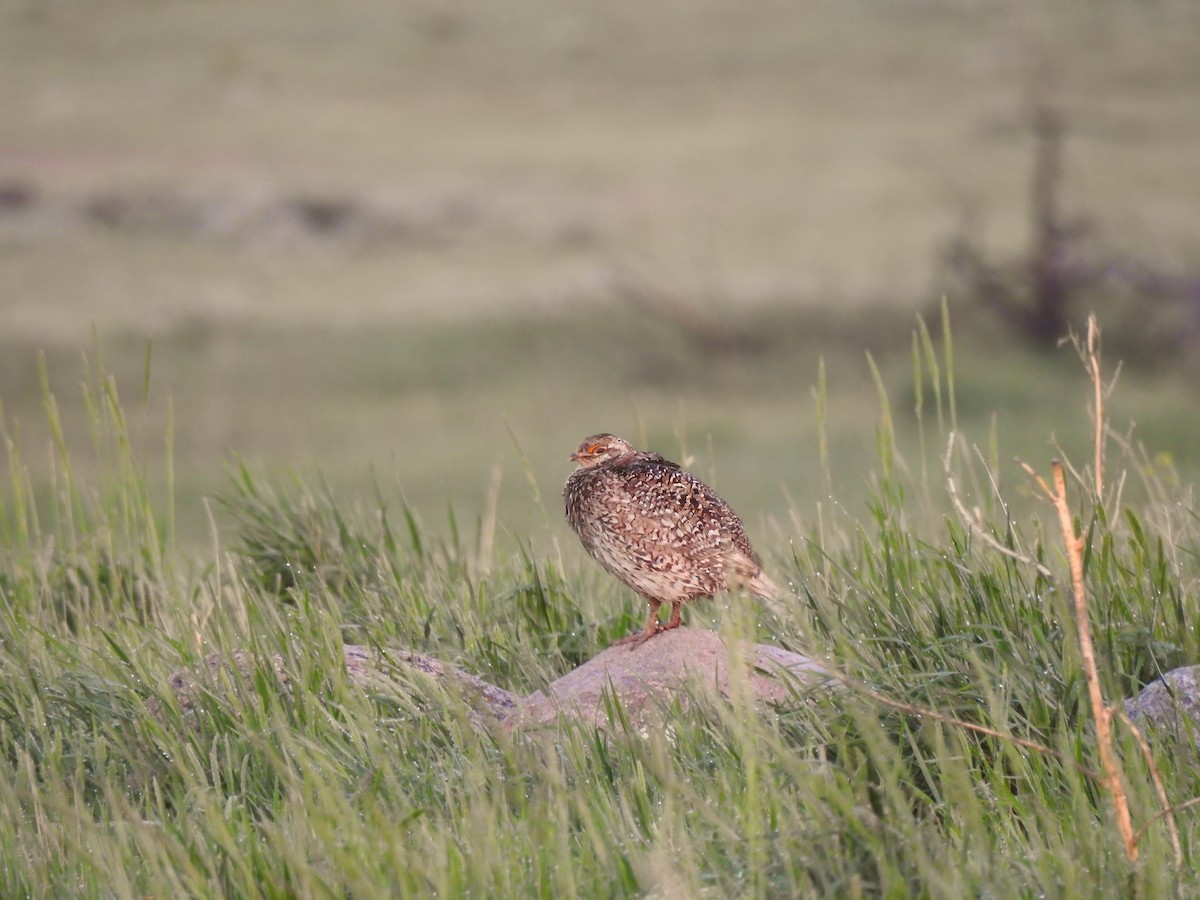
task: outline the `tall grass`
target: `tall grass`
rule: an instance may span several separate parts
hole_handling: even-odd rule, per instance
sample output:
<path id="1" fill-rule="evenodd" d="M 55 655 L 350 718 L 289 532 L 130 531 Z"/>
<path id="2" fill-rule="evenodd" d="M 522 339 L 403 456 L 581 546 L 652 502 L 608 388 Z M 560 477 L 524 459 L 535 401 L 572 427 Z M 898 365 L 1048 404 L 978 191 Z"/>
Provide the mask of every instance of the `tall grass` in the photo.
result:
<path id="1" fill-rule="evenodd" d="M 818 522 L 765 549 L 771 569 L 797 591 L 788 609 L 758 618 L 759 637 L 828 660 L 842 686 L 817 692 L 798 684 L 793 702 L 765 711 L 737 691 L 729 704 L 696 695 L 673 708 L 670 727 L 643 734 L 614 703 L 607 731 L 569 722 L 527 734 L 476 727 L 461 700 L 414 673 L 362 689 L 349 683 L 340 663 L 343 642 L 413 648 L 455 663 L 519 694 L 539 688 L 636 626 L 642 609 L 576 553 L 548 562 L 518 540 L 492 555 L 493 523 L 456 524 L 441 538 L 381 487 L 373 501 L 349 504 L 310 479 L 269 480 L 239 466 L 217 504 L 211 553 L 183 557 L 170 536 L 170 484 L 149 484 L 114 381 L 94 364 L 85 377 L 92 445 L 105 473 L 93 484 L 76 479 L 49 383 L 44 391 L 56 462 L 52 490 L 40 495 L 26 473 L 19 440 L 1 421 L 9 466 L 0 504 L 0 895 L 115 896 L 535 896 L 850 896 L 1184 896 L 1200 890 L 1196 811 L 1180 811 L 1182 863 L 1177 864 L 1143 760 L 1127 733 L 1118 743 L 1135 826 L 1143 826 L 1140 863 L 1128 864 L 1097 777 L 1098 763 L 1054 516 L 1017 521 L 1008 514 L 993 460 L 960 437 L 946 459 L 959 507 L 947 496 L 941 464 L 916 466 L 898 456 L 883 386 L 874 499 L 862 520 L 831 502 Z M 1127 447 L 1122 462 L 1144 498 L 1116 507 L 1077 492 L 1093 627 L 1107 697 L 1127 695 L 1162 671 L 1200 658 L 1194 622 L 1200 569 L 1200 528 L 1190 494 Z M 954 415 L 951 362 L 923 327 L 913 342 L 918 425 L 932 454 L 947 446 Z M 1194 748 L 1163 742 L 1155 750 L 1172 803 L 1200 794 Z M 182 703 L 171 687 L 171 673 L 249 649 L 249 678 L 218 671 Z M 693 620 L 734 629 L 746 610 L 699 606 Z"/>

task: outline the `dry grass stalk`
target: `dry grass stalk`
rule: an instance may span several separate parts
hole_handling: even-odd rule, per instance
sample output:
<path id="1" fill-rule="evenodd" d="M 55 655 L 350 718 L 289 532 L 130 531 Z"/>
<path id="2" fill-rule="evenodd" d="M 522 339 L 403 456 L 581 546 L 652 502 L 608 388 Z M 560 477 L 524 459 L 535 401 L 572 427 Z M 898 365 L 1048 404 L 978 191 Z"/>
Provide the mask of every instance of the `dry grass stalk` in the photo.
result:
<path id="1" fill-rule="evenodd" d="M 1141 837 L 1150 824 L 1160 818 L 1164 819 L 1173 848 L 1176 865 L 1182 865 L 1183 858 L 1177 823 L 1174 815 L 1175 809 L 1181 809 L 1200 802 L 1200 798 L 1195 798 L 1176 807 L 1171 807 L 1159 772 L 1148 743 L 1138 728 L 1122 710 L 1116 714 L 1129 730 L 1137 742 L 1149 770 L 1162 811 L 1140 828 L 1134 836 L 1135 845 L 1140 842 Z"/>
<path id="2" fill-rule="evenodd" d="M 1118 759 L 1114 750 L 1111 725 L 1113 710 L 1105 704 L 1101 688 L 1091 634 L 1083 572 L 1083 538 L 1075 533 L 1074 523 L 1067 499 L 1064 469 L 1060 460 L 1053 460 L 1052 465 L 1054 485 L 1053 489 L 1027 464 L 1021 464 L 1038 484 L 1057 509 L 1066 548 L 1071 575 L 1078 636 L 1083 669 L 1095 722 L 1102 773 L 1102 783 L 1112 799 L 1118 828 L 1129 860 L 1135 863 L 1139 854 Z"/>
<path id="3" fill-rule="evenodd" d="M 1083 570 L 1084 539 L 1076 531 L 1067 496 L 1064 467 L 1061 461 L 1053 460 L 1052 467 L 1054 485 L 1052 489 L 1027 463 L 1022 465 L 1056 508 L 1068 557 L 1081 659 L 1096 727 L 1098 748 L 1102 771 L 1102 782 L 1112 799 L 1117 825 L 1129 860 L 1134 863 L 1139 857 L 1138 841 L 1133 829 L 1120 763 L 1115 751 L 1111 726 L 1114 710 L 1106 704 L 1102 692 L 1092 639 Z M 1081 350 L 1094 390 L 1095 498 L 1100 503 L 1103 493 L 1103 449 L 1104 427 L 1103 404 L 1104 391 L 1099 359 L 1099 329 L 1094 316 L 1089 316 L 1086 344 Z M 1151 763 L 1151 771 L 1161 789 L 1156 770 Z M 1160 799 L 1165 803 L 1165 796 L 1160 793 Z"/>
<path id="4" fill-rule="evenodd" d="M 1015 551 L 1003 545 L 982 526 L 980 516 L 972 514 L 961 501 L 951 466 L 954 446 L 958 438 L 958 433 L 952 431 L 949 438 L 946 452 L 943 457 L 943 468 L 949 497 L 960 519 L 973 534 L 986 545 L 996 552 L 1030 566 L 1047 578 L 1053 577 L 1050 569 L 1032 557 Z"/>
<path id="5" fill-rule="evenodd" d="M 1106 433 L 1106 423 L 1103 412 L 1105 398 L 1115 384 L 1121 369 L 1119 364 L 1110 383 L 1105 385 L 1101 372 L 1100 349 L 1101 331 L 1094 313 L 1088 317 L 1086 337 L 1082 341 L 1073 333 L 1070 339 L 1074 344 L 1092 383 L 1094 396 L 1093 404 L 1094 426 L 1094 490 L 1097 503 L 1102 503 L 1104 494 L 1104 456 Z"/>
<path id="6" fill-rule="evenodd" d="M 1178 841 L 1178 832 L 1174 817 L 1176 812 L 1185 810 L 1200 804 L 1200 797 L 1195 797 L 1189 800 L 1173 806 L 1165 808 L 1145 823 L 1134 836 L 1138 842 L 1150 826 L 1160 819 L 1167 819 L 1172 834 L 1176 850 L 1176 864 L 1182 864 L 1182 853 Z"/>
<path id="7" fill-rule="evenodd" d="M 1099 329 L 1095 315 L 1090 315 L 1088 319 L 1088 327 L 1086 349 L 1086 356 L 1089 374 L 1093 384 L 1094 396 L 1094 453 L 1094 483 L 1097 503 L 1102 502 L 1103 494 L 1104 426 L 1103 411 L 1103 383 L 1100 370 L 1099 349 Z"/>
<path id="8" fill-rule="evenodd" d="M 1112 797 L 1117 823 L 1130 862 L 1138 860 L 1140 839 L 1150 824 L 1159 819 L 1165 820 L 1177 865 L 1182 865 L 1182 852 L 1175 812 L 1200 803 L 1200 797 L 1172 807 L 1169 803 L 1161 777 L 1149 746 L 1144 737 L 1127 715 L 1106 705 L 1100 687 L 1087 612 L 1087 600 L 1083 577 L 1083 538 L 1075 534 L 1074 523 L 1067 503 L 1064 467 L 1059 460 L 1052 462 L 1054 485 L 1053 490 L 1028 464 L 1020 463 L 1056 507 L 1068 553 L 1081 654 L 1091 704 L 1096 721 L 1097 737 L 1102 769 L 1101 781 Z M 1113 745 L 1111 724 L 1114 716 L 1120 717 L 1137 742 L 1147 766 L 1162 810 L 1137 831 L 1133 831 L 1121 770 Z M 1089 318 L 1086 338 L 1082 345 L 1076 338 L 1075 343 L 1089 375 L 1094 391 L 1094 487 L 1096 504 L 1102 503 L 1104 490 L 1104 444 L 1106 433 L 1104 398 L 1111 385 L 1104 386 L 1100 362 L 1100 329 L 1093 314 Z M 1084 481 L 1072 470 L 1077 480 Z"/>
<path id="9" fill-rule="evenodd" d="M 1065 757 L 1059 752 L 1041 743 L 941 713 L 931 708 L 890 698 L 848 677 L 835 672 L 827 672 L 827 676 L 849 687 L 873 701 L 887 707 L 915 715 L 975 733 L 1003 741 L 1061 761 L 1090 779 L 1101 783 L 1105 780 L 1102 774 Z"/>

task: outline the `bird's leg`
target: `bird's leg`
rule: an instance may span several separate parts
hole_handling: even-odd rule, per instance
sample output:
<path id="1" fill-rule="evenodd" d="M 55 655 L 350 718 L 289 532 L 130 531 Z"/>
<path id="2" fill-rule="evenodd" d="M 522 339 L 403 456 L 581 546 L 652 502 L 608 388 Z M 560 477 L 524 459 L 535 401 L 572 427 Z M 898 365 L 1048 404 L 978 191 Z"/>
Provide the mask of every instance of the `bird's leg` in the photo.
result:
<path id="1" fill-rule="evenodd" d="M 680 627 L 681 623 L 681 618 L 682 602 L 673 602 L 671 615 L 667 623 L 659 630 L 668 630 Z"/>
<path id="2" fill-rule="evenodd" d="M 651 637 L 658 633 L 662 628 L 657 621 L 659 612 L 662 602 L 658 600 L 648 599 L 650 609 L 645 628 L 641 632 L 622 638 L 615 642 L 613 646 L 632 644 L 631 650 L 635 649 Z"/>

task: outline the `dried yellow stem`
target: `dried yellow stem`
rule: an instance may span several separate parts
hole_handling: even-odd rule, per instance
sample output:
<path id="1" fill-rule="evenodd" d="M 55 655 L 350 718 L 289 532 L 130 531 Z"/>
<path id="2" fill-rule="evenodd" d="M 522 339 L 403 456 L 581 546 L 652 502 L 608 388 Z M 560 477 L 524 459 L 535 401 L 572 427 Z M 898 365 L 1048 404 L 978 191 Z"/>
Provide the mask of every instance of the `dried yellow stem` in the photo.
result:
<path id="1" fill-rule="evenodd" d="M 1119 763 L 1113 745 L 1111 722 L 1113 711 L 1106 706 L 1101 689 L 1089 622 L 1083 571 L 1083 539 L 1075 533 L 1074 524 L 1067 500 L 1064 470 L 1060 461 L 1056 460 L 1052 462 L 1054 487 L 1052 492 L 1039 477 L 1039 482 L 1057 509 L 1064 539 L 1071 573 L 1078 636 L 1084 673 L 1091 705 L 1096 722 L 1097 740 L 1104 785 L 1112 798 L 1118 828 L 1125 846 L 1127 858 L 1134 863 L 1138 858 L 1138 847 L 1133 828 Z"/>
<path id="2" fill-rule="evenodd" d="M 1097 503 L 1103 502 L 1103 464 L 1104 430 L 1103 405 L 1104 393 L 1100 365 L 1099 340 L 1099 328 L 1095 315 L 1090 315 L 1088 321 L 1088 329 L 1086 349 L 1086 360 L 1094 391 L 1094 451 L 1095 455 L 1094 466 L 1094 485 Z"/>
<path id="3" fill-rule="evenodd" d="M 1135 844 L 1139 842 L 1147 826 L 1161 817 L 1165 822 L 1173 848 L 1176 866 L 1183 865 L 1183 856 L 1174 809 L 1184 808 L 1191 803 L 1200 803 L 1200 798 L 1175 808 L 1171 807 L 1157 766 L 1150 747 L 1144 736 L 1124 711 L 1117 713 L 1122 722 L 1126 725 L 1137 742 L 1149 771 L 1162 809 L 1159 815 L 1153 818 L 1134 835 Z"/>

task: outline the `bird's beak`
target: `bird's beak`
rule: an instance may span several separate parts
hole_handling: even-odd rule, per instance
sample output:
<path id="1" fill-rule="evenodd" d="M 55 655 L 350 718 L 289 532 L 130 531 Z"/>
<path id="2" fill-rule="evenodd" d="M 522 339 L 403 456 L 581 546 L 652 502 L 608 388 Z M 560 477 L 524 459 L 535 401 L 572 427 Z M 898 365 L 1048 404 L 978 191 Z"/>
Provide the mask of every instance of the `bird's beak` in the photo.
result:
<path id="1" fill-rule="evenodd" d="M 568 457 L 568 461 L 579 462 L 579 457 L 576 452 L 572 452 Z"/>

